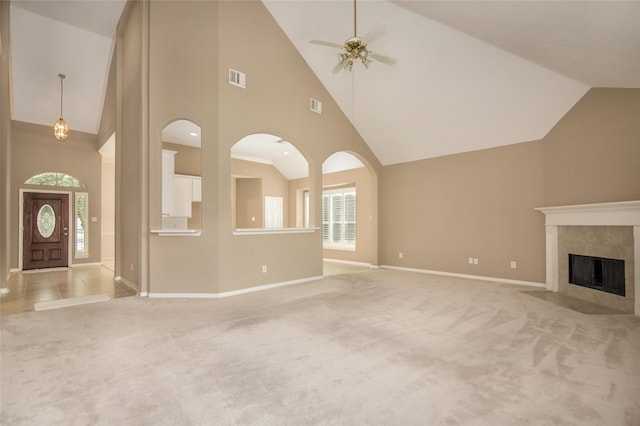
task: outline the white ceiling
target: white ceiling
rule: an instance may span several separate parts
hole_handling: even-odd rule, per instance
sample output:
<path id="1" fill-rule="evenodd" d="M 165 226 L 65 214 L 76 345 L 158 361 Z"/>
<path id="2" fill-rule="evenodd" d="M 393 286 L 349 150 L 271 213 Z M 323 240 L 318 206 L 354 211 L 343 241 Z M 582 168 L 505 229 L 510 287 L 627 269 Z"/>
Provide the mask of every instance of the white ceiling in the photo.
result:
<path id="1" fill-rule="evenodd" d="M 51 126 L 60 116 L 60 88 L 59 73 L 65 74 L 63 117 L 71 129 L 97 134 L 101 114 L 109 68 L 114 44 L 113 39 L 117 23 L 125 4 L 125 0 L 91 1 L 47 1 L 11 0 L 11 34 L 12 119 Z"/>
<path id="2" fill-rule="evenodd" d="M 289 180 L 305 177 L 309 176 L 308 169 L 308 163 L 302 154 L 290 143 L 277 136 L 268 134 L 252 134 L 241 139 L 231 147 L 231 157 L 237 159 L 267 164 L 273 165 L 279 172 Z"/>
<path id="3" fill-rule="evenodd" d="M 353 72 L 328 73 L 336 62 L 337 50 L 308 43 L 313 39 L 342 43 L 353 34 L 353 3 L 348 0 L 262 0 L 272 15 L 384 165 L 538 139 L 542 138 L 590 87 L 640 87 L 640 1 L 406 1 L 358 0 L 358 33 L 365 33 L 380 21 L 386 22 L 385 31 L 370 44 L 370 50 L 393 57 L 397 62 L 391 66 L 375 63 L 367 70 L 356 63 Z M 11 25 L 12 119 L 51 125 L 59 115 L 59 72 L 65 73 L 64 117 L 72 129 L 97 133 L 117 21 L 125 4 L 124 0 L 92 1 L 44 1 L 12 0 Z"/>
<path id="4" fill-rule="evenodd" d="M 162 140 L 168 142 L 194 147 L 201 147 L 201 128 L 196 124 L 188 120 L 181 119 L 174 121 L 165 127 L 162 132 Z"/>

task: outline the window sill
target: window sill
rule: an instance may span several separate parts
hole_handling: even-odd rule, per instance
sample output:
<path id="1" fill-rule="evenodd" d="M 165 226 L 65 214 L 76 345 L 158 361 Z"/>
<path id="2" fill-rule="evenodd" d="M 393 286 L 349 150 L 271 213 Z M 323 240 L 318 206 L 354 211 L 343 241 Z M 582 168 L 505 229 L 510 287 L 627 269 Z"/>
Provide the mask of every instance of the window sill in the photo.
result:
<path id="1" fill-rule="evenodd" d="M 160 229 L 158 230 L 150 230 L 149 232 L 153 234 L 157 234 L 157 235 L 162 237 L 171 236 L 200 236 L 202 231 L 198 229 Z"/>
<path id="2" fill-rule="evenodd" d="M 307 233 L 311 233 L 315 232 L 319 230 L 319 228 L 243 228 L 231 230 L 233 235 L 252 235 L 275 234 L 290 234 Z"/>
<path id="3" fill-rule="evenodd" d="M 323 250 L 327 250 L 350 251 L 355 252 L 357 247 L 353 246 L 340 246 L 323 244 Z"/>

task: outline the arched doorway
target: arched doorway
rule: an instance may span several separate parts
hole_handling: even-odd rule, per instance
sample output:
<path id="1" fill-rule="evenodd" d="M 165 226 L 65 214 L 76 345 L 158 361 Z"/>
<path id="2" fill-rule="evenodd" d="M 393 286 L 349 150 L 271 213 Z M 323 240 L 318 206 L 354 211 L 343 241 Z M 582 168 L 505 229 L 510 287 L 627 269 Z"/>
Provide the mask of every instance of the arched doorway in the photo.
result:
<path id="1" fill-rule="evenodd" d="M 323 191 L 321 196 L 322 208 L 321 224 L 322 230 L 324 270 L 324 275 L 332 275 L 336 273 L 349 272 L 368 268 L 377 265 L 377 182 L 374 171 L 358 156 L 350 152 L 340 151 L 329 156 L 323 163 Z"/>

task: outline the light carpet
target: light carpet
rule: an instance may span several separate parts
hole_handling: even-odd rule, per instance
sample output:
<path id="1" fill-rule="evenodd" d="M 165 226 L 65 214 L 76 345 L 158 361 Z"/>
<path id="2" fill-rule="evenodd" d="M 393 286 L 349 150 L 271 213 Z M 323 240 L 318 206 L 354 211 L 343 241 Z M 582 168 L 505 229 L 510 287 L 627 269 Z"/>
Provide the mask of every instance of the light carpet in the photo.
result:
<path id="1" fill-rule="evenodd" d="M 4 425 L 250 425 L 309 425 L 640 425 L 640 318 L 629 315 L 586 315 L 525 294 L 527 287 L 389 270 L 370 270 L 302 284 L 216 300 L 123 298 L 103 303 L 2 317 L 0 423 Z"/>

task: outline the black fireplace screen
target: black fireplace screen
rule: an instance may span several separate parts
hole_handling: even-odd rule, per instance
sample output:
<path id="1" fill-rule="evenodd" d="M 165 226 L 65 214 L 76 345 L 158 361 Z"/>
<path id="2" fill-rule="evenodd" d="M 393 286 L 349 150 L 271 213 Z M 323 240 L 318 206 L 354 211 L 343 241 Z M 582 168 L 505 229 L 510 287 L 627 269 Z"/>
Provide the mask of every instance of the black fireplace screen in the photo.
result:
<path id="1" fill-rule="evenodd" d="M 569 254 L 569 283 L 591 288 L 602 291 L 622 296 L 625 296 L 625 273 L 624 260 L 613 259 Z"/>

